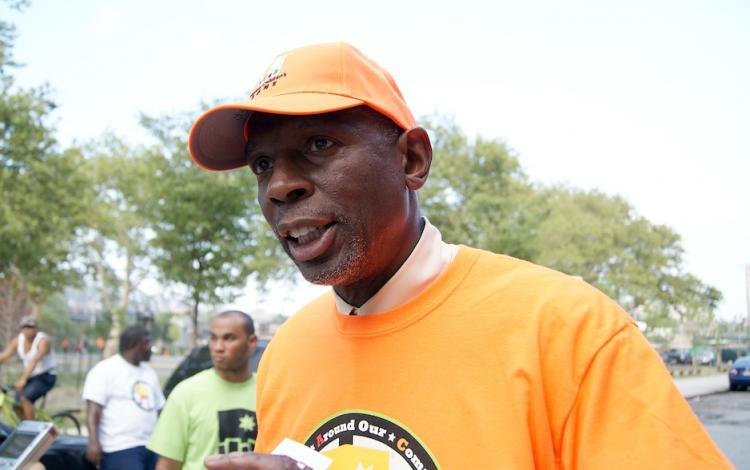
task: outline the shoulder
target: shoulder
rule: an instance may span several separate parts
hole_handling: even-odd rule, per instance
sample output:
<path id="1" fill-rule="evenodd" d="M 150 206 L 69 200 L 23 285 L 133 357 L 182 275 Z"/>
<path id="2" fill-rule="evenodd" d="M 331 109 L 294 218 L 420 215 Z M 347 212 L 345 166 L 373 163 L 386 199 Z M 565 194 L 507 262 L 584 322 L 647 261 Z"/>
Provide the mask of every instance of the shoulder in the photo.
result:
<path id="1" fill-rule="evenodd" d="M 154 369 L 150 365 L 143 362 L 139 364 L 141 365 L 140 366 L 145 373 L 147 375 L 158 383 L 158 375 Z"/>
<path id="2" fill-rule="evenodd" d="M 275 347 L 274 344 L 281 344 L 291 338 L 296 338 L 300 332 L 306 332 L 311 334 L 320 329 L 325 329 L 331 326 L 325 320 L 325 315 L 329 314 L 335 311 L 335 301 L 331 290 L 323 294 L 309 302 L 285 321 L 279 328 L 270 342 L 266 351 Z"/>
<path id="3" fill-rule="evenodd" d="M 48 345 L 50 344 L 50 339 L 49 335 L 43 332 L 39 332 L 37 333 L 38 339 L 38 344 L 41 345 L 45 344 Z"/>
<path id="4" fill-rule="evenodd" d="M 571 314 L 576 311 L 609 309 L 621 310 L 614 301 L 596 288 L 579 278 L 530 262 L 508 256 L 471 248 L 462 247 L 473 254 L 474 263 L 463 288 L 469 290 L 484 291 L 512 299 L 516 302 L 530 303 L 537 307 L 543 307 L 546 312 L 565 312 Z M 482 282 L 476 282 L 480 278 Z"/>
<path id="5" fill-rule="evenodd" d="M 156 375 L 155 369 L 145 362 L 140 362 L 139 366 L 142 370 L 151 375 Z"/>
<path id="6" fill-rule="evenodd" d="M 212 382 L 215 376 L 213 370 L 209 368 L 183 380 L 176 385 L 170 394 L 169 399 L 188 400 L 195 397 L 197 392 L 204 391 L 206 387 Z"/>
<path id="7" fill-rule="evenodd" d="M 593 286 L 580 279 L 549 268 L 508 256 L 471 248 L 461 247 L 472 256 L 463 256 L 473 263 L 467 275 L 452 295 L 452 302 L 474 312 L 483 312 L 506 328 L 511 324 L 519 331 L 525 331 L 535 336 L 539 334 L 553 342 L 564 338 L 575 343 L 586 339 L 595 348 L 629 325 L 634 325 L 634 320 L 613 300 Z"/>
<path id="8" fill-rule="evenodd" d="M 298 350 L 301 338 L 307 341 L 317 337 L 320 332 L 334 328 L 325 317 L 335 312 L 335 303 L 331 290 L 311 301 L 291 316 L 279 327 L 263 353 L 258 369 L 258 381 L 263 382 L 267 370 L 275 368 L 269 366 L 272 362 L 282 361 L 290 351 Z M 280 370 L 278 366 L 274 369 Z"/>
<path id="9" fill-rule="evenodd" d="M 512 282 L 516 283 L 525 282 L 531 279 L 536 283 L 551 282 L 561 282 L 572 277 L 558 271 L 527 261 L 503 254 L 499 254 L 485 250 L 465 246 L 461 246 L 459 251 L 460 257 L 456 257 L 456 261 L 471 264 L 469 276 L 481 276 L 486 277 L 488 281 L 495 283 L 501 282 L 505 283 Z"/>
<path id="10" fill-rule="evenodd" d="M 113 374 L 120 374 L 120 365 L 116 355 L 105 359 L 103 359 L 94 365 L 90 370 L 88 374 L 90 376 L 100 375 L 112 373 Z"/>
<path id="11" fill-rule="evenodd" d="M 277 334 L 281 333 L 282 335 L 287 334 L 287 330 L 294 330 L 300 328 L 305 328 L 322 323 L 320 317 L 322 312 L 329 312 L 335 308 L 334 298 L 331 290 L 321 295 L 309 302 L 287 319 L 277 332 Z"/>

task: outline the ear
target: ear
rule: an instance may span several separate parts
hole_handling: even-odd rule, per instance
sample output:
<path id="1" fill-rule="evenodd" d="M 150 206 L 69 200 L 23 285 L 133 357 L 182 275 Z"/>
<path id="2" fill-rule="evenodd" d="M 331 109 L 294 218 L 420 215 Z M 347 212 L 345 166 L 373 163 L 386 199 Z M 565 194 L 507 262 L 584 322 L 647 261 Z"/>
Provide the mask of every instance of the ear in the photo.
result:
<path id="1" fill-rule="evenodd" d="M 415 191 L 421 188 L 425 183 L 428 177 L 432 159 L 432 148 L 429 136 L 426 130 L 420 127 L 416 127 L 402 133 L 398 142 L 399 149 L 402 155 L 406 186 L 411 190 Z"/>

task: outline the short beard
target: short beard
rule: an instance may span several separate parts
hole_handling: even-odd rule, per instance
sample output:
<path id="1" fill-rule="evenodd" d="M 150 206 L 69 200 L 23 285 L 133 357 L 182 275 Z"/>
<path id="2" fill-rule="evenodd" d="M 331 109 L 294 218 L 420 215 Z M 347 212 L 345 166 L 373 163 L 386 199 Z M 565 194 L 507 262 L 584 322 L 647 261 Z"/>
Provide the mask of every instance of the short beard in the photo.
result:
<path id="1" fill-rule="evenodd" d="M 367 243 L 361 233 L 352 237 L 342 260 L 333 266 L 320 266 L 316 268 L 305 268 L 298 266 L 298 268 L 305 279 L 313 284 L 334 286 L 341 285 L 349 285 L 361 278 L 363 269 L 366 262 Z"/>
<path id="2" fill-rule="evenodd" d="M 249 370 L 250 364 L 250 355 L 246 359 L 239 361 L 233 364 L 229 364 L 228 366 L 222 367 L 218 366 L 212 362 L 212 366 L 216 369 L 225 372 L 236 373 L 240 373 L 245 370 Z"/>

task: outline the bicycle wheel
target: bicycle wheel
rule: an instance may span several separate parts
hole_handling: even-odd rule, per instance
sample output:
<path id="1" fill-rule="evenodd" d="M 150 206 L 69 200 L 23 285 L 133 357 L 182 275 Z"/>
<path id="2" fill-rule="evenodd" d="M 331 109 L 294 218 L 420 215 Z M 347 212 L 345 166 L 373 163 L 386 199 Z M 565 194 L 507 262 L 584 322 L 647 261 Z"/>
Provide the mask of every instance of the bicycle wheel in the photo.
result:
<path id="1" fill-rule="evenodd" d="M 57 413 L 51 416 L 51 420 L 55 425 L 60 433 L 64 435 L 81 435 L 81 430 L 79 421 L 71 413 L 65 412 Z"/>

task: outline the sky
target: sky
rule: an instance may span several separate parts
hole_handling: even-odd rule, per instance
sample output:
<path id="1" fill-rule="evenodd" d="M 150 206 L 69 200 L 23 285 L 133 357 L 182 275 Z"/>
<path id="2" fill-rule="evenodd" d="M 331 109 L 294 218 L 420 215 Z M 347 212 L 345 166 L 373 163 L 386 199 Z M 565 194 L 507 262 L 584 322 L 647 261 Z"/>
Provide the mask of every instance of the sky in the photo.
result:
<path id="1" fill-rule="evenodd" d="M 153 1 L 35 0 L 20 13 L 0 5 L 0 15 L 17 26 L 15 58 L 25 66 L 14 73 L 21 87 L 50 83 L 59 107 L 55 114 L 59 140 L 65 145 L 86 141 L 110 130 L 136 144 L 148 138 L 138 124 L 139 113 L 155 115 L 194 110 L 201 101 L 242 99 L 277 54 L 302 45 L 334 41 L 347 41 L 391 71 L 415 115 L 449 114 L 468 135 L 502 139 L 516 152 L 530 180 L 620 195 L 654 223 L 668 225 L 682 236 L 686 269 L 725 294 L 717 314 L 728 319 L 749 314 L 744 272 L 750 258 L 750 2 L 739 0 L 526 1 L 393 1 L 363 2 L 318 0 L 314 2 L 204 1 Z M 297 289 L 273 288 L 270 294 L 249 290 L 240 302 L 260 304 L 289 313 L 322 290 L 301 285 Z"/>

